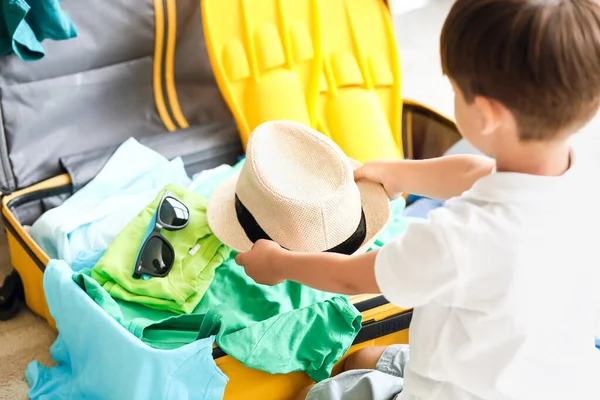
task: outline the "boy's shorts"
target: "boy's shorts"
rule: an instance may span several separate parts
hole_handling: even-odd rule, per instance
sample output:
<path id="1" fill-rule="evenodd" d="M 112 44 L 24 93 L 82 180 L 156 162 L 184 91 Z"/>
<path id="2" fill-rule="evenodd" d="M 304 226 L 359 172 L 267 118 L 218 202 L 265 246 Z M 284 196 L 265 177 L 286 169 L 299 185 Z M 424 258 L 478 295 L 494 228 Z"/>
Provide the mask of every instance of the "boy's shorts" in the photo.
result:
<path id="1" fill-rule="evenodd" d="M 378 362 L 375 370 L 351 370 L 316 384 L 307 395 L 306 400 L 396 400 L 403 389 L 404 383 L 403 379 L 405 366 L 409 359 L 409 345 L 392 345 L 385 350 Z"/>

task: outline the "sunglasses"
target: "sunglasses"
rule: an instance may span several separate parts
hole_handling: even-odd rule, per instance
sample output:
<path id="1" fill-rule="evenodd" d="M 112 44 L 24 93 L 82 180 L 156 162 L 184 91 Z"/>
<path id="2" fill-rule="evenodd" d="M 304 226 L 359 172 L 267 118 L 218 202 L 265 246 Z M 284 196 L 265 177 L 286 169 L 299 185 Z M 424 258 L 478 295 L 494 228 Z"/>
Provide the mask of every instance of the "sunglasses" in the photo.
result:
<path id="1" fill-rule="evenodd" d="M 188 208 L 170 192 L 166 191 L 163 195 L 145 234 L 136 261 L 132 275 L 134 279 L 139 279 L 145 276 L 164 277 L 169 273 L 174 264 L 175 252 L 170 242 L 162 235 L 161 230 L 165 229 L 169 231 L 174 231 L 183 229 L 188 225 L 190 218 L 190 213 Z"/>

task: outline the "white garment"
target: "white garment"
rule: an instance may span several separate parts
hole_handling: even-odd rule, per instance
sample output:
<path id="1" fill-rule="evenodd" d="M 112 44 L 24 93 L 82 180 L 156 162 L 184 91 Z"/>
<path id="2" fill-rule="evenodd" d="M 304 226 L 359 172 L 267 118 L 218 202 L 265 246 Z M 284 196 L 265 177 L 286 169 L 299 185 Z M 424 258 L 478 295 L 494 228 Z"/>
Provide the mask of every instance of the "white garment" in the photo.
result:
<path id="1" fill-rule="evenodd" d="M 441 400 L 483 399 L 488 400 L 600 400 L 600 352 L 594 346 L 595 324 L 600 302 L 600 273 L 598 229 L 600 214 L 598 204 L 598 176 L 583 157 L 573 157 L 571 168 L 561 177 L 544 177 L 513 173 L 495 173 L 481 179 L 466 194 L 448 201 L 444 207 L 431 212 L 429 220 L 411 224 L 404 236 L 380 250 L 375 267 L 378 284 L 387 300 L 403 308 L 415 307 L 410 335 L 411 357 L 405 371 L 405 389 L 398 399 Z M 578 207 L 567 207 L 569 199 L 576 199 Z"/>

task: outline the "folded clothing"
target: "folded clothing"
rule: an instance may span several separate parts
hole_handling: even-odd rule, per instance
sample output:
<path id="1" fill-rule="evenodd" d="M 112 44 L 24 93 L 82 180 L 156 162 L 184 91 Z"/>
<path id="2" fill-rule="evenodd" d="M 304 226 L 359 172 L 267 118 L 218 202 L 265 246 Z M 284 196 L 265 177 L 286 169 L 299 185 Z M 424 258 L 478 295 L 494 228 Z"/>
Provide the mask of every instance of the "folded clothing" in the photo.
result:
<path id="1" fill-rule="evenodd" d="M 2 0 L 0 7 L 0 56 L 15 54 L 24 61 L 33 61 L 41 59 L 46 55 L 41 42 L 46 39 L 59 40 L 67 40 L 77 36 L 77 31 L 72 21 L 61 8 L 59 0 Z"/>
<path id="2" fill-rule="evenodd" d="M 74 194 L 61 205 L 44 213 L 31 227 L 30 235 L 51 259 L 65 260 L 75 270 L 92 267 L 102 253 L 125 226 L 149 204 L 166 185 L 170 183 L 186 187 L 191 183 L 181 159 L 177 158 L 171 161 L 131 138 L 124 142 L 115 152 L 95 178 Z"/>
<path id="3" fill-rule="evenodd" d="M 212 358 L 213 336 L 198 340 L 186 346 L 167 352 L 149 347 L 130 334 L 106 313 L 73 282 L 70 267 L 62 261 L 51 260 L 44 273 L 44 287 L 50 312 L 56 322 L 59 334 L 51 349 L 52 358 L 58 365 L 51 368 L 45 367 L 34 361 L 27 368 L 26 377 L 30 386 L 29 398 L 34 400 L 51 399 L 125 399 L 132 400 L 165 399 L 222 400 L 228 379 L 219 369 Z"/>
<path id="4" fill-rule="evenodd" d="M 306 371 L 316 382 L 327 378 L 336 362 L 343 356 L 352 343 L 361 326 L 361 315 L 345 296 L 322 292 L 293 282 L 286 282 L 272 287 L 256 284 L 231 257 L 216 272 L 214 281 L 192 314 L 177 315 L 171 312 L 147 308 L 135 303 L 114 299 L 91 277 L 88 269 L 75 274 L 73 278 L 96 303 L 128 330 L 147 344 L 158 349 L 174 349 L 205 337 L 216 335 L 216 342 L 223 351 L 249 367 L 273 373 L 286 373 L 296 371 Z"/>
<path id="5" fill-rule="evenodd" d="M 120 232 L 91 271 L 91 277 L 95 280 L 113 297 L 161 310 L 167 310 L 177 313 L 189 313 L 193 311 L 208 289 L 213 280 L 216 268 L 222 264 L 230 255 L 231 249 L 221 243 L 209 228 L 206 215 L 207 200 L 184 188 L 174 185 L 167 185 L 151 203 Z M 170 242 L 175 252 L 174 264 L 167 276 L 161 278 L 139 279 L 132 278 L 132 271 L 137 259 L 138 253 L 148 227 L 154 217 L 156 210 L 165 191 L 169 191 L 190 209 L 190 217 L 188 225 L 183 229 L 172 231 L 162 230 L 163 236 Z"/>

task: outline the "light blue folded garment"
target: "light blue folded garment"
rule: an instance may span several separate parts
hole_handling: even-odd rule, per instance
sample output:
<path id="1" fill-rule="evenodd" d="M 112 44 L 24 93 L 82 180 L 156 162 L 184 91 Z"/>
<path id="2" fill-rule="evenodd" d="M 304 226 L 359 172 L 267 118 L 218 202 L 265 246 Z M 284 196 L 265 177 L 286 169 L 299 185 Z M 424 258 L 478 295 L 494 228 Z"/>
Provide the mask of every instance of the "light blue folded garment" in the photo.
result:
<path id="1" fill-rule="evenodd" d="M 62 261 L 51 261 L 44 272 L 44 288 L 51 314 L 56 321 L 59 334 L 51 349 L 52 357 L 59 364 L 51 368 L 44 367 L 35 361 L 29 364 L 25 374 L 31 388 L 29 393 L 30 399 L 117 399 L 140 400 L 154 399 L 203 400 L 222 400 L 228 379 L 217 367 L 212 356 L 213 337 L 198 340 L 182 347 L 169 351 L 153 349 L 132 335 L 105 312 L 73 281 L 71 268 Z"/>
<path id="2" fill-rule="evenodd" d="M 44 213 L 32 226 L 30 234 L 35 241 L 50 258 L 63 260 L 70 264 L 77 270 L 90 266 L 114 239 L 119 232 L 145 207 L 151 202 L 166 185 L 171 184 L 187 187 L 191 183 L 180 157 L 170 161 L 156 152 L 142 145 L 132 138 L 123 143 L 116 151 L 96 177 L 61 205 Z"/>

